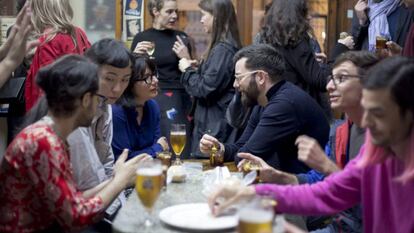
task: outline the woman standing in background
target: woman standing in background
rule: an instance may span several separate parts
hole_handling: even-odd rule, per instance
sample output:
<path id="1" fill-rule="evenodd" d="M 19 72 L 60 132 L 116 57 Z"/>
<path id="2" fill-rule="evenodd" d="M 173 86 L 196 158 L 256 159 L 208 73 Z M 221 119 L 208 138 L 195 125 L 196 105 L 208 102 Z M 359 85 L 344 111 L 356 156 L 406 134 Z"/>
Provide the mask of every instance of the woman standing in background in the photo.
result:
<path id="1" fill-rule="evenodd" d="M 25 91 L 26 111 L 29 111 L 36 103 L 39 98 L 43 93 L 34 81 L 37 73 L 40 68 L 52 63 L 58 58 L 67 54 L 83 54 L 85 50 L 90 47 L 90 43 L 84 31 L 72 24 L 73 12 L 72 8 L 68 0 L 31 0 L 30 5 L 32 12 L 32 22 L 36 32 L 40 35 L 39 40 L 40 44 L 37 49 L 33 58 L 32 63 L 28 72 L 25 87 Z"/>
<path id="2" fill-rule="evenodd" d="M 190 126 L 189 115 L 191 104 L 191 99 L 180 82 L 181 72 L 178 67 L 179 59 L 184 58 L 191 59 L 191 50 L 188 37 L 184 32 L 175 30 L 178 20 L 176 0 L 149 0 L 147 6 L 149 12 L 153 19 L 152 28 L 146 30 L 136 35 L 131 46 L 131 50 L 135 53 L 142 54 L 148 53 L 154 60 L 157 66 L 159 82 L 160 93 L 155 99 L 160 107 L 161 117 L 160 126 L 161 124 L 161 135 L 169 135 L 171 123 L 184 123 L 187 127 L 187 135 L 190 135 Z M 188 137 L 186 148 L 182 155 L 187 156 L 190 143 L 191 143 Z"/>
<path id="3" fill-rule="evenodd" d="M 292 0 L 288 1 L 282 0 L 274 0 L 265 18 L 265 22 L 260 33 L 261 42 L 271 45 L 283 53 L 286 63 L 286 70 L 284 78 L 289 81 L 300 87 L 316 100 L 323 109 L 327 116 L 330 117 L 330 108 L 328 104 L 326 94 L 324 94 L 328 76 L 332 71 L 330 67 L 325 65 L 321 66 L 316 58 L 314 49 L 312 47 L 312 39 L 309 33 L 312 31 L 309 21 L 309 11 L 306 0 Z"/>
<path id="4" fill-rule="evenodd" d="M 226 109 L 234 94 L 233 81 L 234 83 L 234 71 L 233 56 L 241 46 L 237 21 L 234 7 L 231 0 L 202 0 L 199 4 L 202 14 L 201 23 L 203 24 L 205 32 L 210 35 L 209 45 L 202 62 L 197 70 L 192 67 L 192 62 L 185 58 L 180 59 L 180 67 L 181 71 L 185 72 L 181 78 L 181 82 L 189 94 L 194 97 L 195 104 L 194 123 L 191 152 L 196 157 L 204 157 L 199 149 L 199 142 L 203 134 L 208 133 L 222 142 L 227 142 L 232 129 L 227 123 L 225 116 Z"/>

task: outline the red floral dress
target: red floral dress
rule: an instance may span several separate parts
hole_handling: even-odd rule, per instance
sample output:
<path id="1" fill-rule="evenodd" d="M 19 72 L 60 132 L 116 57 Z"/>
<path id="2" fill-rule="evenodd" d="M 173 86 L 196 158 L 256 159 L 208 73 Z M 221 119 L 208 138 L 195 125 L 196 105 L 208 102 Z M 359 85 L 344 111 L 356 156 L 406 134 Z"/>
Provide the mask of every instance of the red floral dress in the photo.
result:
<path id="1" fill-rule="evenodd" d="M 86 199 L 77 190 L 73 179 L 68 150 L 67 146 L 52 129 L 53 121 L 48 116 L 43 119 L 23 130 L 9 146 L 4 157 L 0 163 L 0 232 L 31 232 L 46 229 L 56 222 L 65 230 L 80 228 L 90 224 L 99 219 L 104 210 L 101 198 L 97 197 Z"/>

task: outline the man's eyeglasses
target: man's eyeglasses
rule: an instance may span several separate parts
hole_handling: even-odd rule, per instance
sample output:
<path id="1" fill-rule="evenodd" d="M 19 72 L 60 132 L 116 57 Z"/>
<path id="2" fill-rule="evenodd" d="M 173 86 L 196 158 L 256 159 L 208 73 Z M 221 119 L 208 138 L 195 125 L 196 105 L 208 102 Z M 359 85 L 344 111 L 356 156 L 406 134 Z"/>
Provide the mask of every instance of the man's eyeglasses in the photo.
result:
<path id="1" fill-rule="evenodd" d="M 158 74 L 156 73 L 153 73 L 149 74 L 145 74 L 143 77 L 143 78 L 136 80 L 139 81 L 144 81 L 147 85 L 151 85 L 153 83 L 154 77 L 158 79 Z"/>
<path id="2" fill-rule="evenodd" d="M 354 78 L 362 79 L 365 76 L 357 75 L 352 75 L 342 74 L 339 74 L 335 75 L 329 75 L 328 78 L 328 83 L 331 79 L 332 80 L 335 87 L 349 79 Z"/>
<path id="3" fill-rule="evenodd" d="M 235 75 L 235 81 L 238 83 L 240 83 L 244 78 L 249 76 L 250 75 L 257 74 L 255 73 L 262 71 L 260 70 L 254 70 L 256 71 L 252 71 L 240 74 Z"/>

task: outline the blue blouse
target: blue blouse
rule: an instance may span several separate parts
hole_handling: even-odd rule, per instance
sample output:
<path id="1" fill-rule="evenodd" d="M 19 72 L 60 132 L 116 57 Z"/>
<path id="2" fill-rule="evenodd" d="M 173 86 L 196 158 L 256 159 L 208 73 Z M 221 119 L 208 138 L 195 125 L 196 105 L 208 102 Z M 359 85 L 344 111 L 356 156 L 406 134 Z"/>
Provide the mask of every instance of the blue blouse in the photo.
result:
<path id="1" fill-rule="evenodd" d="M 163 150 L 161 145 L 156 142 L 161 137 L 160 128 L 160 110 L 158 105 L 155 100 L 148 100 L 144 105 L 144 114 L 140 126 L 137 121 L 138 112 L 133 108 L 127 108 L 117 105 L 112 105 L 113 121 L 113 135 L 112 146 L 116 161 L 117 159 L 124 149 L 129 149 L 128 159 L 132 158 L 139 154 L 146 153 L 154 157 L 156 156 L 156 153 Z"/>

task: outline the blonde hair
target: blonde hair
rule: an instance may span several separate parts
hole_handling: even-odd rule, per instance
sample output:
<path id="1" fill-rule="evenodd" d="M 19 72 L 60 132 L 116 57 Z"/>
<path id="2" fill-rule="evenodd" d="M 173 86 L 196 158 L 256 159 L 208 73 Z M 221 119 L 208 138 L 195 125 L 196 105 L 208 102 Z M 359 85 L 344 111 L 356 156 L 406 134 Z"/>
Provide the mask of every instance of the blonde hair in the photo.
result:
<path id="1" fill-rule="evenodd" d="M 46 35 L 46 42 L 52 39 L 59 33 L 63 33 L 71 35 L 72 39 L 77 47 L 75 31 L 75 26 L 71 23 L 73 16 L 73 10 L 68 0 L 31 0 L 30 4 L 32 11 L 32 22 L 34 27 L 36 31 L 40 34 Z M 47 29 L 51 29 L 51 31 L 44 32 Z"/>

